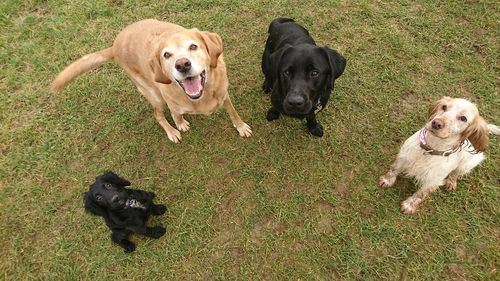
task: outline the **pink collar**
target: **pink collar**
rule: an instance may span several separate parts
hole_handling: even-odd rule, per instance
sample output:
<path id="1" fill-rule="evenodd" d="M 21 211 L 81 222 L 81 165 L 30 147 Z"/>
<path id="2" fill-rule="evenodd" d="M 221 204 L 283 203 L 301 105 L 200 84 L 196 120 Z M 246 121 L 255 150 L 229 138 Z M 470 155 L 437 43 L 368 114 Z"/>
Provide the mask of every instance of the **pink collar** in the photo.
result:
<path id="1" fill-rule="evenodd" d="M 448 150 L 444 151 L 435 150 L 427 144 L 426 137 L 427 130 L 423 127 L 420 131 L 419 136 L 419 143 L 421 148 L 425 150 L 424 154 L 437 155 L 446 157 L 457 151 L 461 146 L 461 144 L 458 145 Z"/>

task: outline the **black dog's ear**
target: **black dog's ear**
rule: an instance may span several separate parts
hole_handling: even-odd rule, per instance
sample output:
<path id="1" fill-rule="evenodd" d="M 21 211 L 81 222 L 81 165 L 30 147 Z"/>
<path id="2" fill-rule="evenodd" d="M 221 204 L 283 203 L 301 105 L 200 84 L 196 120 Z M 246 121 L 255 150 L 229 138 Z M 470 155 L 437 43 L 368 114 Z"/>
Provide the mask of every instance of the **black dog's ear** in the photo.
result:
<path id="1" fill-rule="evenodd" d="M 104 181 L 109 182 L 113 184 L 125 187 L 126 186 L 130 186 L 131 184 L 129 181 L 118 176 L 118 175 L 111 171 L 107 171 L 102 175 L 96 178 L 97 179 L 95 180 L 100 179 Z"/>
<path id="2" fill-rule="evenodd" d="M 271 76 L 272 81 L 277 82 L 280 86 L 280 70 L 281 62 L 283 57 L 290 48 L 292 46 L 287 44 L 286 45 L 274 52 L 274 53 L 270 54 L 269 58 L 271 67 L 271 72 L 272 78 Z"/>
<path id="3" fill-rule="evenodd" d="M 327 47 L 323 47 L 323 49 L 326 53 L 330 66 L 331 71 L 333 76 L 332 83 L 333 85 L 333 81 L 342 75 L 346 66 L 346 59 L 336 51 Z"/>
<path id="4" fill-rule="evenodd" d="M 85 210 L 95 215 L 100 216 L 106 216 L 106 213 L 105 208 L 99 205 L 95 202 L 93 197 L 91 193 L 89 192 L 85 192 L 83 197 Z"/>

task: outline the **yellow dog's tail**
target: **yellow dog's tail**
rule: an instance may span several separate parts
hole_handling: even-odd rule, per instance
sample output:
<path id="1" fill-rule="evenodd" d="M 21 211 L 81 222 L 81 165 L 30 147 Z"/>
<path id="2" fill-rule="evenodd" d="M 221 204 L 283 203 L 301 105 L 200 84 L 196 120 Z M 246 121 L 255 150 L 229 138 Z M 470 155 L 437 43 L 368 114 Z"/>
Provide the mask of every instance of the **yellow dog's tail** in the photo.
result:
<path id="1" fill-rule="evenodd" d="M 62 71 L 55 79 L 52 83 L 50 87 L 50 91 L 55 92 L 62 90 L 64 87 L 74 79 L 82 74 L 91 70 L 105 63 L 113 58 L 113 54 L 112 47 L 110 47 L 101 51 L 86 55 L 71 64 Z"/>

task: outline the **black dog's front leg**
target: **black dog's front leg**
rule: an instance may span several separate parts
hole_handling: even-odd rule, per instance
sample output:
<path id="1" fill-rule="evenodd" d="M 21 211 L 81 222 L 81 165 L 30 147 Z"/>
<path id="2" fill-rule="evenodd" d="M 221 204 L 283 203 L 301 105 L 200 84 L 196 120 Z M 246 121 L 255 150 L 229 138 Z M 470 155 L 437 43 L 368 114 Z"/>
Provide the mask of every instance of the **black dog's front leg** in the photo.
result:
<path id="1" fill-rule="evenodd" d="M 131 229 L 133 231 L 138 234 L 139 234 L 153 238 L 157 239 L 164 235 L 166 233 L 166 229 L 162 227 L 158 226 L 154 227 L 149 227 L 143 226 L 141 227 L 135 227 Z"/>
<path id="2" fill-rule="evenodd" d="M 268 121 L 272 121 L 278 119 L 280 114 L 280 112 L 273 107 L 271 107 L 268 111 L 266 117 Z"/>
<path id="3" fill-rule="evenodd" d="M 321 125 L 316 121 L 315 113 L 313 112 L 306 117 L 307 125 L 307 127 L 310 133 L 315 136 L 320 137 L 324 136 L 323 135 L 323 129 Z"/>
<path id="4" fill-rule="evenodd" d="M 134 252 L 135 248 L 135 244 L 128 240 L 128 235 L 129 237 L 130 232 L 126 230 L 113 230 L 112 235 L 111 237 L 113 241 L 122 247 L 126 253 Z"/>
<path id="5" fill-rule="evenodd" d="M 165 205 L 157 204 L 159 205 L 153 205 L 151 210 L 152 214 L 158 216 L 164 214 L 166 212 L 167 208 Z"/>
<path id="6" fill-rule="evenodd" d="M 266 78 L 263 83 L 262 88 L 262 89 L 265 94 L 269 94 L 270 93 L 272 89 L 270 85 L 268 84 L 270 84 L 267 78 Z"/>

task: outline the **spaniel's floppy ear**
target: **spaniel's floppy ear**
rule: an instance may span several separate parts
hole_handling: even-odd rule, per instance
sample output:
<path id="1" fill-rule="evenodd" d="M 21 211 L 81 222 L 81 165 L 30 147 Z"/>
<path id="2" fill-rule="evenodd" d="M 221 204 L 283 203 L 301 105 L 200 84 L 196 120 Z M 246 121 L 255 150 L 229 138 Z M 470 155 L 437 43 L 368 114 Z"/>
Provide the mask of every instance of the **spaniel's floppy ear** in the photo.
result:
<path id="1" fill-rule="evenodd" d="M 432 103 L 429 107 L 428 112 L 428 116 L 429 120 L 432 119 L 437 112 L 438 110 L 442 109 L 444 105 L 446 105 L 447 102 L 450 98 L 446 96 Z"/>
<path id="2" fill-rule="evenodd" d="M 125 186 L 129 186 L 132 184 L 127 180 L 125 179 L 118 176 L 118 175 L 111 171 L 107 171 L 102 175 L 96 178 L 96 179 L 100 179 L 106 182 L 109 182 L 113 184 L 125 187 Z"/>
<path id="3" fill-rule="evenodd" d="M 210 66 L 213 68 L 217 67 L 218 57 L 222 54 L 223 50 L 223 45 L 221 37 L 216 33 L 209 32 L 205 31 L 200 32 L 200 33 L 203 40 L 207 49 L 208 53 L 210 57 Z"/>
<path id="4" fill-rule="evenodd" d="M 153 78 L 155 82 L 165 84 L 169 84 L 172 82 L 164 73 L 161 65 L 161 61 L 163 58 L 163 52 L 158 46 L 152 56 L 149 63 L 151 70 L 153 74 Z"/>
<path id="5" fill-rule="evenodd" d="M 89 192 L 85 192 L 83 197 L 85 210 L 95 215 L 100 216 L 106 216 L 106 209 L 95 202 L 93 197 L 91 193 Z"/>
<path id="6" fill-rule="evenodd" d="M 346 64 L 347 63 L 346 59 L 335 50 L 326 47 L 321 48 L 324 50 L 327 56 L 329 62 L 330 68 L 333 78 L 331 82 L 332 86 L 334 81 L 334 80 L 341 76 L 345 70 Z"/>
<path id="7" fill-rule="evenodd" d="M 475 151 L 479 152 L 483 152 L 487 149 L 489 138 L 488 134 L 489 132 L 486 121 L 481 117 L 479 116 L 462 132 L 461 139 L 462 140 L 468 139 L 474 147 Z"/>

